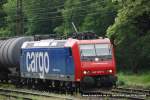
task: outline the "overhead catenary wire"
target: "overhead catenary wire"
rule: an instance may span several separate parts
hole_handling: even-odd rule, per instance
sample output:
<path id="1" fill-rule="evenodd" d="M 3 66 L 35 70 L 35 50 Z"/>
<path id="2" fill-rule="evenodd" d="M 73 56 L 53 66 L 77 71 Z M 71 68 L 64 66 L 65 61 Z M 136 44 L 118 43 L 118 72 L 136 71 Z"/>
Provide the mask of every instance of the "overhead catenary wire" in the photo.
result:
<path id="1" fill-rule="evenodd" d="M 54 11 L 56 12 L 44 12 L 40 13 L 42 12 L 38 13 L 34 13 L 34 14 L 39 15 L 43 14 L 47 14 L 48 16 L 55 16 L 55 17 L 40 18 L 35 18 L 34 20 L 34 17 L 32 21 L 32 18 L 29 18 L 29 19 L 25 17 L 24 16 L 24 21 L 28 21 L 30 23 L 35 23 L 35 21 L 41 21 L 56 20 L 62 20 L 65 18 L 63 17 L 68 18 L 72 18 L 67 15 L 58 15 L 60 16 L 56 15 L 58 16 L 53 15 L 55 13 L 61 12 L 63 11 Z M 90 5 L 85 5 L 87 6 L 83 6 L 75 7 L 76 8 L 81 8 L 80 11 L 82 10 L 82 12 L 79 12 L 81 13 L 77 16 L 79 17 L 93 15 L 100 13 L 101 11 L 92 12 L 88 12 L 87 9 L 84 9 Z M 70 11 L 74 9 L 75 8 L 72 8 L 70 9 L 65 10 L 67 9 L 62 10 L 64 11 Z M 97 7 L 102 7 L 100 5 L 98 6 L 94 6 Z M 53 14 L 51 15 L 49 13 Z M 88 0 L 85 1 L 87 2 Z M 107 12 L 110 13 L 112 12 Z M 15 14 L 14 16 L 16 16 Z"/>
<path id="2" fill-rule="evenodd" d="M 46 9 L 50 10 L 54 10 L 59 8 L 60 7 L 64 7 L 65 4 L 61 5 L 55 6 L 54 7 L 46 8 Z M 90 1 L 88 0 L 83 0 L 79 2 L 76 2 L 76 4 L 69 5 L 72 6 L 77 6 L 75 5 L 83 3 L 87 2 L 91 2 L 91 0 Z M 30 11 L 39 11 L 37 12 L 41 11 L 45 11 L 45 8 L 40 8 L 41 9 L 37 8 L 39 9 L 30 9 Z M 59 13 L 55 11 L 56 12 L 50 12 L 53 13 Z M 23 7 L 26 8 L 28 9 L 28 7 Z M 17 8 L 13 8 L 11 9 L 15 9 Z M 28 6 L 30 5 L 29 3 Z M 31 4 L 31 6 L 32 6 L 32 5 Z"/>
<path id="3" fill-rule="evenodd" d="M 62 19 L 62 17 L 66 17 L 70 18 L 68 16 L 64 15 L 60 16 L 50 17 L 46 17 L 49 19 L 54 19 L 52 20 L 57 19 Z M 86 13 L 88 14 L 90 12 L 83 12 L 88 10 L 87 9 L 80 9 L 80 11 L 82 10 L 84 11 L 80 12 L 82 14 L 83 13 L 87 14 Z M 47 14 L 47 16 L 49 12 L 45 12 L 41 13 L 35 13 L 36 15 Z M 79 8 L 83 8 L 88 6 L 81 6 L 83 7 L 77 7 Z M 67 9 L 69 10 L 65 10 L 65 11 L 69 11 L 73 9 Z M 96 6 L 99 7 L 101 6 Z M 98 11 L 97 13 L 99 13 Z M 37 17 L 36 19 L 38 19 Z M 50 11 L 50 13 L 51 13 L 51 12 Z M 93 12 L 92 11 L 92 13 L 93 13 Z M 14 16 L 15 16 L 15 15 L 14 14 Z M 49 14 L 49 16 L 50 16 L 50 15 Z"/>
<path id="4" fill-rule="evenodd" d="M 31 21 L 29 22 L 36 21 L 42 21 L 55 20 L 63 20 L 65 18 L 63 17 L 68 18 L 72 18 L 68 16 L 55 16 L 57 17 L 52 17 L 42 18 L 38 18 L 31 20 L 33 19 L 25 19 L 24 17 L 24 21 Z M 87 13 L 83 12 L 82 11 L 82 15 L 81 12 L 79 16 L 78 14 L 78 17 L 87 16 L 93 15 L 100 14 L 99 12 L 85 12 Z M 107 12 L 107 14 L 111 14 L 113 12 Z M 8 22 L 14 22 L 12 20 Z M 15 21 L 15 20 L 14 19 L 14 21 Z"/>
<path id="5" fill-rule="evenodd" d="M 79 2 L 77 2 L 74 4 L 68 6 L 76 6 L 78 4 L 86 3 L 87 2 L 91 2 L 93 0 L 88 1 L 90 0 L 83 0 Z M 59 9 L 57 8 L 63 7 L 66 5 L 64 4 L 62 5 L 60 5 L 48 8 L 50 10 Z M 32 11 L 39 11 L 39 9 L 29 9 Z M 45 8 L 40 8 L 40 11 L 45 10 Z"/>
<path id="6" fill-rule="evenodd" d="M 33 19 L 24 19 L 24 21 L 28 21 L 30 23 L 36 23 L 38 21 L 45 21 L 58 20 L 63 20 L 64 19 L 63 16 L 55 16 L 57 17 L 52 17 L 42 18 L 38 18 L 31 20 Z M 78 17 L 89 16 L 93 15 L 100 14 L 99 12 L 86 12 L 88 13 L 78 15 Z M 70 18 L 72 17 L 66 16 L 64 17 L 66 18 Z M 113 12 L 111 12 L 106 13 L 109 14 Z M 6 21 L 9 22 L 14 22 L 12 21 Z M 82 13 L 83 13 L 83 12 L 82 11 Z M 14 21 L 15 21 L 15 20 L 14 19 Z"/>
<path id="7" fill-rule="evenodd" d="M 44 12 L 45 11 L 45 8 L 41 8 L 40 9 L 38 8 L 38 9 L 29 9 L 30 11 L 34 11 L 35 10 L 35 11 L 38 11 L 38 13 L 34 12 L 36 14 L 38 15 L 38 14 L 58 14 L 58 13 L 61 13 L 63 11 L 63 12 L 72 11 L 73 9 L 75 9 L 75 8 L 81 8 L 81 11 L 84 8 L 88 7 L 89 5 L 86 5 L 86 6 L 72 7 L 72 8 L 66 10 L 66 9 L 58 10 L 58 11 L 46 11 L 46 12 Z M 101 7 L 101 6 L 97 6 L 97 7 Z M 48 10 L 52 10 L 52 9 L 48 9 Z M 87 9 L 85 9 L 86 11 Z M 41 10 L 44 9 L 44 10 Z M 98 2 L 99 3 L 99 2 Z M 95 7 L 96 7 L 96 6 Z M 55 8 L 55 7 L 54 8 Z M 43 11 L 43 12 L 42 12 Z"/>

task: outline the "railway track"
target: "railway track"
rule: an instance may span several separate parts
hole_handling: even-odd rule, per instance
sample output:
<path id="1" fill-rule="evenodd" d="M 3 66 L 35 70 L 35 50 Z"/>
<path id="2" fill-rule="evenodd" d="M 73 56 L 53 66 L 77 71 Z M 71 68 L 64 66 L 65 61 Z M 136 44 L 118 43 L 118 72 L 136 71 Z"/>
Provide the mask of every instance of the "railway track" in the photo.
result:
<path id="1" fill-rule="evenodd" d="M 16 98 L 20 98 L 24 100 L 36 100 L 34 99 L 39 97 L 43 98 L 47 98 L 49 100 L 50 99 L 65 100 L 73 100 L 76 98 L 69 96 L 59 95 L 51 94 L 47 92 L 41 92 L 33 90 L 32 91 L 30 90 L 25 90 L 17 89 L 19 90 L 15 89 L 8 89 L 0 88 L 0 95 L 2 95 L 11 98 L 9 97 Z M 42 100 L 40 99 L 35 99 L 38 100 Z"/>
<path id="2" fill-rule="evenodd" d="M 82 90 L 81 92 L 81 96 L 83 96 L 83 98 L 76 98 L 75 96 L 61 95 L 57 94 L 59 95 L 52 94 L 48 92 L 42 92 L 34 90 L 15 89 L 12 89 L 0 88 L 0 95 L 2 95 L 11 98 L 9 97 L 16 98 L 21 98 L 23 100 L 42 100 L 40 99 L 36 99 L 32 97 L 51 98 L 52 100 L 52 98 L 56 99 L 65 100 L 70 100 L 85 99 L 89 99 L 90 97 L 94 97 L 95 99 L 104 98 L 110 98 L 110 100 L 113 99 L 134 100 L 149 100 L 150 98 L 150 90 L 146 89 L 148 90 L 141 89 L 127 88 L 117 87 L 119 88 L 108 89 L 102 88 L 104 89 L 90 89 Z"/>
<path id="3" fill-rule="evenodd" d="M 131 88 L 127 88 L 117 87 L 119 88 L 107 89 L 95 89 L 83 90 L 82 93 L 83 96 L 101 96 L 105 97 L 116 98 L 134 100 L 149 100 L 150 98 L 150 90 L 138 89 Z"/>
<path id="4" fill-rule="evenodd" d="M 119 87 L 111 90 L 114 92 L 123 93 L 131 94 L 144 95 L 148 97 L 150 97 L 150 90 L 148 89 L 141 89 L 127 88 Z"/>

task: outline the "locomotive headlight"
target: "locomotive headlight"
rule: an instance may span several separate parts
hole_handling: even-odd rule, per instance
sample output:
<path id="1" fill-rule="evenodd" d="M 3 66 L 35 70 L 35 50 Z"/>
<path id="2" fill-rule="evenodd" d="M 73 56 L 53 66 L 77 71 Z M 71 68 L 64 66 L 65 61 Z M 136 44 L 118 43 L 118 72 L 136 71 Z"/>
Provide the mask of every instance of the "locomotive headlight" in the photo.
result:
<path id="1" fill-rule="evenodd" d="M 83 74 L 87 74 L 87 71 L 83 71 Z"/>
<path id="2" fill-rule="evenodd" d="M 99 58 L 95 58 L 95 61 L 99 61 Z"/>
<path id="3" fill-rule="evenodd" d="M 109 70 L 110 73 L 112 73 L 112 70 Z"/>

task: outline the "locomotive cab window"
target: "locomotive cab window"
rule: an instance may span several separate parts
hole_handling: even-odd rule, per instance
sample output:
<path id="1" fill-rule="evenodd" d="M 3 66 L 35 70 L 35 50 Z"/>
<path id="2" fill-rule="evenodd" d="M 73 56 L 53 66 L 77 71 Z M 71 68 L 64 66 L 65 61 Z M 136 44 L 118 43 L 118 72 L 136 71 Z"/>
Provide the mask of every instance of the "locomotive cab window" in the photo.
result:
<path id="1" fill-rule="evenodd" d="M 97 56 L 106 56 L 110 57 L 112 55 L 111 52 L 111 45 L 107 44 L 95 44 L 95 48 Z"/>
<path id="2" fill-rule="evenodd" d="M 109 44 L 81 44 L 80 46 L 80 50 L 81 60 L 92 60 L 93 58 L 93 61 L 95 57 L 101 58 L 104 59 L 111 59 L 112 57 L 112 52 L 111 45 Z"/>
<path id="3" fill-rule="evenodd" d="M 94 45 L 92 44 L 88 44 L 90 45 L 80 45 L 80 50 L 81 56 L 96 56 L 95 49 Z"/>

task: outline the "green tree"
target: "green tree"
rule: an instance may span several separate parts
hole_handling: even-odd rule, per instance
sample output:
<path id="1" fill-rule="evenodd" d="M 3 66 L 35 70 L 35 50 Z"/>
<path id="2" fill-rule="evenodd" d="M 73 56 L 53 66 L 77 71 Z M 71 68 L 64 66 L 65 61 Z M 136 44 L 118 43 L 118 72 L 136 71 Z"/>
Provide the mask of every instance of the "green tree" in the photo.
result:
<path id="1" fill-rule="evenodd" d="M 4 12 L 3 5 L 4 4 L 6 3 L 6 0 L 1 0 L 0 3 L 0 28 L 4 26 L 5 24 L 5 19 L 6 13 Z"/>
<path id="2" fill-rule="evenodd" d="M 66 36 L 70 33 L 74 32 L 74 30 L 72 26 L 72 22 L 76 25 L 78 29 L 79 29 L 79 28 L 81 25 L 84 19 L 84 16 L 79 16 L 83 13 L 81 12 L 85 12 L 84 9 L 83 7 L 82 9 L 82 5 L 81 1 L 83 0 L 66 0 L 64 5 L 64 9 L 61 10 L 62 13 L 63 23 L 58 26 L 53 30 L 59 33 L 63 33 L 62 35 Z M 88 0 L 86 1 L 91 1 L 89 0 Z"/>
<path id="3" fill-rule="evenodd" d="M 117 54 L 117 58 L 119 66 L 123 67 L 125 69 L 132 69 L 133 72 L 138 72 L 139 70 L 148 68 L 149 65 L 150 67 L 150 64 L 148 60 L 150 59 L 150 46 L 148 45 L 150 38 L 150 10 L 149 5 L 150 7 L 150 1 L 148 0 L 136 0 L 134 1 L 130 0 L 126 0 L 128 1 L 120 2 L 123 6 L 122 7 L 119 11 L 116 19 L 114 24 L 108 28 L 107 33 L 108 36 L 113 40 L 117 47 L 116 46 Z"/>
<path id="4" fill-rule="evenodd" d="M 6 31 L 2 33 L 6 36 L 14 36 L 16 33 L 16 0 L 7 0 L 7 4 L 6 2 L 3 6 L 5 13 L 6 11 L 7 16 L 5 17 L 7 22 L 6 25 L 5 29 L 3 30 Z"/>
<path id="5" fill-rule="evenodd" d="M 63 5 L 63 0 L 61 1 L 49 0 L 51 1 L 47 0 L 31 0 L 33 1 L 29 0 L 25 0 L 24 3 L 24 10 L 26 17 L 25 15 L 25 20 L 27 24 L 26 25 L 27 30 L 26 34 L 49 34 L 53 33 L 53 29 L 57 26 L 56 25 L 60 24 L 62 20 L 61 19 L 57 19 L 57 15 L 58 16 L 60 15 L 60 11 L 59 10 L 63 7 L 59 7 L 57 6 Z"/>
<path id="6" fill-rule="evenodd" d="M 5 32 L 6 24 L 6 18 L 5 17 L 7 16 L 5 11 L 4 10 L 3 5 L 8 1 L 6 0 L 1 0 L 0 3 L 0 36 L 4 36 L 7 32 L 6 30 Z"/>
<path id="7" fill-rule="evenodd" d="M 95 32 L 100 36 L 105 36 L 107 28 L 109 27 L 109 25 L 113 24 L 115 18 L 117 13 L 118 6 L 115 2 L 111 2 L 111 0 L 107 0 L 103 1 L 95 0 L 96 1 L 91 3 L 89 9 L 88 7 L 88 11 L 95 12 L 91 14 L 89 13 L 87 13 L 86 18 L 85 16 L 84 23 L 82 25 L 83 31 L 86 30 L 91 30 Z"/>
<path id="8" fill-rule="evenodd" d="M 116 16 L 118 7 L 116 3 L 117 2 L 113 2 L 110 0 L 100 0 L 102 1 L 96 0 L 84 0 L 86 1 L 80 0 L 66 0 L 64 7 L 64 9 L 62 11 L 63 19 L 64 19 L 62 24 L 58 27 L 56 27 L 55 31 L 58 32 L 63 32 L 64 34 L 69 33 L 70 33 L 74 32 L 73 28 L 71 24 L 73 21 L 77 27 L 79 31 L 93 31 L 97 33 L 98 35 L 103 36 L 105 35 L 107 28 L 109 25 L 113 24 L 115 16 Z"/>

